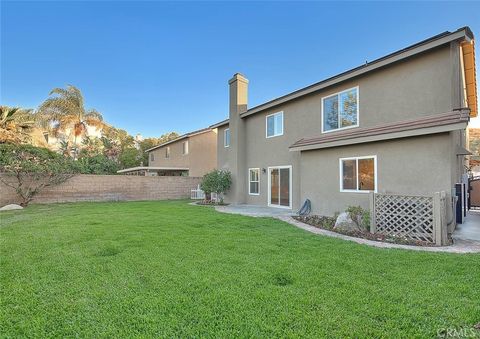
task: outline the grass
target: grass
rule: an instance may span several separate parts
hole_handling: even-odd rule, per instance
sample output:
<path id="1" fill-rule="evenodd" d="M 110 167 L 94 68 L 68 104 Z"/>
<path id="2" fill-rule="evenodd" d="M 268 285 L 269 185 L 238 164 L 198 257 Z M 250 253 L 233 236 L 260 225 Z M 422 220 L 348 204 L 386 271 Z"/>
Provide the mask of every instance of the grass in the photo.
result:
<path id="1" fill-rule="evenodd" d="M 147 337 L 300 337 L 337 336 L 346 337 L 435 337 L 441 329 L 472 330 L 480 320 L 480 255 L 460 255 L 373 248 L 341 240 L 314 235 L 274 219 L 221 214 L 208 207 L 191 206 L 181 201 L 164 202 L 91 203 L 36 205 L 22 211 L 3 212 L 0 216 L 1 283 L 0 334 L 9 337 L 27 336 L 48 337 L 55 336 L 106 337 L 142 336 Z"/>

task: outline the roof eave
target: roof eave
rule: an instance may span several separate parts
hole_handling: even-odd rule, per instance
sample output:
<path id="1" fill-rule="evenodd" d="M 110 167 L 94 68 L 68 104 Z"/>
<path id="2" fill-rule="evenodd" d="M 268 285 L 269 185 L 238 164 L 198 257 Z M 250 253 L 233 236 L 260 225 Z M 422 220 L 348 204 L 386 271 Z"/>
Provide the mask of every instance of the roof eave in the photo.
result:
<path id="1" fill-rule="evenodd" d="M 185 139 L 189 137 L 188 135 L 184 135 L 172 140 L 166 142 L 159 145 L 153 147 L 144 151 L 146 153 L 168 145 L 177 141 L 179 141 Z"/>
<path id="2" fill-rule="evenodd" d="M 211 131 L 211 128 L 209 127 L 198 131 L 187 133 L 176 138 L 163 143 L 159 145 L 153 147 L 144 151 L 146 153 L 147 153 L 154 150 L 168 145 L 178 141 L 198 135 Z"/>
<path id="3" fill-rule="evenodd" d="M 227 125 L 229 125 L 229 119 L 226 119 L 226 120 L 219 122 L 210 126 L 211 130 L 212 129 L 220 127 Z"/>
<path id="4" fill-rule="evenodd" d="M 453 131 L 454 130 L 462 129 L 466 128 L 467 124 L 466 122 L 461 122 L 459 123 L 442 126 L 436 126 L 425 128 L 420 128 L 413 130 L 389 133 L 376 136 L 368 136 L 344 140 L 334 141 L 326 143 L 303 146 L 295 147 L 291 147 L 289 151 L 304 151 L 336 147 L 353 145 L 371 142 L 375 142 L 388 140 L 405 138 L 425 135 L 429 135 Z"/>
<path id="5" fill-rule="evenodd" d="M 189 170 L 189 168 L 185 168 L 177 167 L 179 168 L 173 167 L 164 167 L 136 166 L 138 167 L 133 167 L 120 170 L 119 170 L 115 173 L 124 173 L 143 170 L 152 171 L 171 170 L 180 171 L 185 171 Z"/>

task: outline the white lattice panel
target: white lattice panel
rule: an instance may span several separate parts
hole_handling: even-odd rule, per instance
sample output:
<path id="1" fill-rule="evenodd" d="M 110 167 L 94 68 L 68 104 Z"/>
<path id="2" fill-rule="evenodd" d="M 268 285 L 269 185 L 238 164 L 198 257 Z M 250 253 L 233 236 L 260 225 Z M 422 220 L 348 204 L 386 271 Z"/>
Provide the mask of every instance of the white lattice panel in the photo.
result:
<path id="1" fill-rule="evenodd" d="M 434 242 L 433 228 L 434 223 L 433 218 L 433 198 L 425 196 L 410 196 L 375 194 L 375 215 L 376 231 L 381 234 L 400 236 L 414 240 L 418 240 L 430 242 Z"/>

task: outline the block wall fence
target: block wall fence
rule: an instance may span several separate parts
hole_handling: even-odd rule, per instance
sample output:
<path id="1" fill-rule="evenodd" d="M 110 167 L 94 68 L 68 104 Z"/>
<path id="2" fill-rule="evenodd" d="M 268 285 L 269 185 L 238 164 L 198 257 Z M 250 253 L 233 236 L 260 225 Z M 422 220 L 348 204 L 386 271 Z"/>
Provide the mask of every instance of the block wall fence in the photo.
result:
<path id="1" fill-rule="evenodd" d="M 81 174 L 73 177 L 58 186 L 47 187 L 35 197 L 32 203 L 51 203 L 68 202 L 91 201 L 124 201 L 147 200 L 162 200 L 190 198 L 191 190 L 196 188 L 203 178 L 197 177 L 165 176 L 150 177 L 146 176 L 102 175 L 87 175 Z M 9 204 L 20 202 L 16 194 L 14 189 L 6 186 L 0 182 L 0 207 Z"/>

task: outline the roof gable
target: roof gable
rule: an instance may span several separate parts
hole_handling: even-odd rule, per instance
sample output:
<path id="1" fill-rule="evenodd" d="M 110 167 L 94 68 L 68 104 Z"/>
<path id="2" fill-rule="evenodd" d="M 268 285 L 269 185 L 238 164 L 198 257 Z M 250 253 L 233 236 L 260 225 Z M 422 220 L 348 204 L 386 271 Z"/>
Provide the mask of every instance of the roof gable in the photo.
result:
<path id="1" fill-rule="evenodd" d="M 382 57 L 370 62 L 347 71 L 321 81 L 298 90 L 249 109 L 245 112 L 241 114 L 242 118 L 258 113 L 276 106 L 299 98 L 303 96 L 308 95 L 326 88 L 364 74 L 425 52 L 456 40 L 462 40 L 470 42 L 474 35 L 468 27 L 463 27 L 454 32 L 445 32 L 432 37 L 405 48 Z"/>

